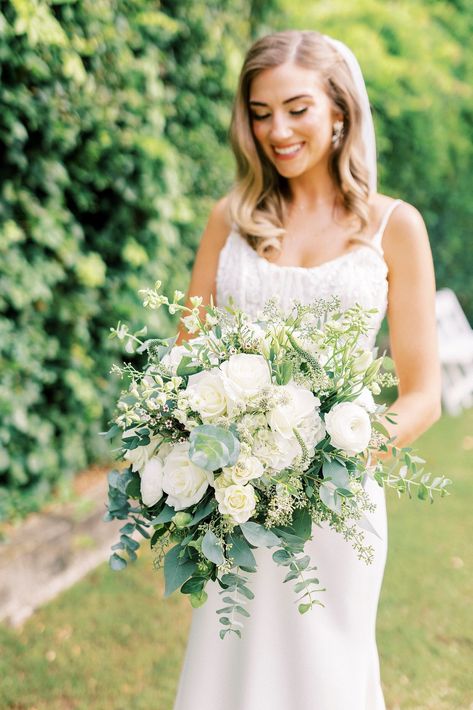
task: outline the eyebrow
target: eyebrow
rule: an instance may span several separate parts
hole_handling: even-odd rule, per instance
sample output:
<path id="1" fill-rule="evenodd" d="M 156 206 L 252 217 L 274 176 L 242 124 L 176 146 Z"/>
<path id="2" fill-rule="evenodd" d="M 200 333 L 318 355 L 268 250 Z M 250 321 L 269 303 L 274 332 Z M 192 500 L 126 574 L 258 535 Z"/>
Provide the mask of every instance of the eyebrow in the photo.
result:
<path id="1" fill-rule="evenodd" d="M 293 101 L 297 99 L 305 98 L 307 97 L 312 98 L 314 97 L 310 94 L 302 94 L 286 99 L 281 103 L 286 104 Z M 248 102 L 253 105 L 265 106 L 269 106 L 266 103 L 252 100 Z"/>

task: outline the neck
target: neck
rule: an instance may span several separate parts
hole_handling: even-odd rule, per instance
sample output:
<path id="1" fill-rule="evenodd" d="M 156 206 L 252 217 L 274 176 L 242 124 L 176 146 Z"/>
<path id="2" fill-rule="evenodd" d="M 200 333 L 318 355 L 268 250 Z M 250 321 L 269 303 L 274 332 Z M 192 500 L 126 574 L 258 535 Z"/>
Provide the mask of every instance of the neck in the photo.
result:
<path id="1" fill-rule="evenodd" d="M 290 194 L 290 201 L 291 209 L 297 211 L 316 211 L 320 208 L 334 207 L 338 200 L 338 191 L 332 179 L 329 175 L 327 166 L 318 164 L 310 170 L 294 178 L 288 178 L 288 182 Z"/>

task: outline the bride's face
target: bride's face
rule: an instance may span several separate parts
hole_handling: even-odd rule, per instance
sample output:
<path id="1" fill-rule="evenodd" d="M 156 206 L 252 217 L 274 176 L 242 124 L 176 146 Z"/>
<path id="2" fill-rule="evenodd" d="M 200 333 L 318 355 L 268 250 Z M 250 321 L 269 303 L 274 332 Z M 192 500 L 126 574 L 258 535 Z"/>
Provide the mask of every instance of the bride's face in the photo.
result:
<path id="1" fill-rule="evenodd" d="M 315 71 L 290 63 L 285 63 L 276 67 L 264 70 L 253 79 L 250 89 L 249 106 L 251 124 L 255 138 L 268 158 L 272 162 L 279 173 L 288 178 L 301 175 L 320 163 L 325 163 L 332 149 L 331 141 L 334 121 L 343 119 L 342 113 L 335 110 Z"/>

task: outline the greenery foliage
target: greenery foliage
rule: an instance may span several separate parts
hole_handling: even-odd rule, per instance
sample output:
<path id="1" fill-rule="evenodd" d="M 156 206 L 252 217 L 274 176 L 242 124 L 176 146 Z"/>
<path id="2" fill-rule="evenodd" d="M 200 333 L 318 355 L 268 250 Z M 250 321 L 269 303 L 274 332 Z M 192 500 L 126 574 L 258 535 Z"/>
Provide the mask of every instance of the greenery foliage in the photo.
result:
<path id="1" fill-rule="evenodd" d="M 66 480 L 80 468 L 107 455 L 108 447 L 98 433 L 105 428 L 120 386 L 107 375 L 119 349 L 108 338 L 109 327 L 121 319 L 132 322 L 139 306 L 138 288 L 164 275 L 171 287 L 184 285 L 204 212 L 231 177 L 228 147 L 224 147 L 234 80 L 241 58 L 241 44 L 249 37 L 251 4 L 247 1 L 194 3 L 189 0 L 157 3 L 119 0 L 45 3 L 32 0 L 13 0 L 0 4 L 0 99 L 3 107 L 0 117 L 0 364 L 0 519 L 31 510 L 47 497 L 56 480 Z M 153 320 L 157 332 L 170 329 L 167 314 Z"/>

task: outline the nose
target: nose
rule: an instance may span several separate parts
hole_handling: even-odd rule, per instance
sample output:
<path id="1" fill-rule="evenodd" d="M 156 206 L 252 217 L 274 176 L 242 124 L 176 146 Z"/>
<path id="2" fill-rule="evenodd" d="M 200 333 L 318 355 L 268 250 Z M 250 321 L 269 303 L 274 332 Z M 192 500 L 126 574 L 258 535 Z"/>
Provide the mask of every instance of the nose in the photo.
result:
<path id="1" fill-rule="evenodd" d="M 276 144 L 286 140 L 291 137 L 293 132 L 291 128 L 288 124 L 287 118 L 281 115 L 277 115 L 277 113 L 274 113 L 271 120 L 271 125 L 269 135 L 270 140 Z"/>

